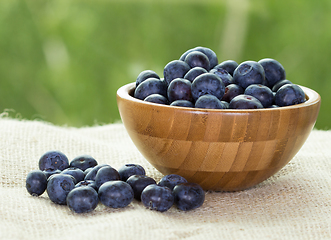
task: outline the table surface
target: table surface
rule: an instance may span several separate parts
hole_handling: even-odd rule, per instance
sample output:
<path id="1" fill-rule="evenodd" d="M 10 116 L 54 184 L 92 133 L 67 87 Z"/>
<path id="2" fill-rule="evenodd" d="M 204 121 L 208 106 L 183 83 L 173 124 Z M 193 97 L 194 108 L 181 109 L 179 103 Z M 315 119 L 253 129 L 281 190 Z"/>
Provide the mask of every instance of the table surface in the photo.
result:
<path id="1" fill-rule="evenodd" d="M 213 239 L 331 239 L 331 131 L 313 130 L 305 144 L 296 156 L 282 169 L 276 174 L 260 184 L 248 190 L 230 193 L 218 192 L 206 192 L 206 198 L 202 207 L 188 212 L 180 211 L 174 206 L 166 212 L 162 213 L 146 209 L 141 203 L 135 200 L 128 206 L 122 209 L 112 209 L 100 204 L 92 213 L 76 214 L 70 211 L 68 207 L 52 203 L 46 193 L 38 197 L 33 197 L 25 190 L 25 179 L 28 172 L 38 168 L 38 160 L 43 153 L 49 150 L 58 150 L 66 154 L 70 160 L 79 155 L 88 154 L 94 157 L 99 164 L 106 163 L 117 169 L 127 163 L 136 163 L 142 165 L 146 170 L 147 175 L 159 180 L 163 176 L 145 160 L 133 144 L 121 123 L 79 128 L 56 126 L 45 122 L 20 120 L 3 117 L 0 120 L 0 163 L 1 167 L 0 198 L 0 239 L 114 239 Z"/>

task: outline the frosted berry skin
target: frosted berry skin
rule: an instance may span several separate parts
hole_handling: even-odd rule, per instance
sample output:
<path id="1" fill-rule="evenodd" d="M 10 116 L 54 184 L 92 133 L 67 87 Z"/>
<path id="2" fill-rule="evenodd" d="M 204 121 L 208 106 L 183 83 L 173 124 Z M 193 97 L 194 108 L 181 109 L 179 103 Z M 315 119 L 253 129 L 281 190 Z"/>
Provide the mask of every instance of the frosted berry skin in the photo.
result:
<path id="1" fill-rule="evenodd" d="M 126 181 L 130 176 L 135 175 L 146 175 L 145 169 L 140 165 L 138 164 L 126 164 L 124 165 L 118 169 L 118 172 L 122 181 Z"/>
<path id="2" fill-rule="evenodd" d="M 174 203 L 174 197 L 172 194 L 172 190 L 167 187 L 154 184 L 150 184 L 152 185 L 149 185 L 145 188 L 144 189 L 141 194 L 141 201 L 147 209 L 154 210 L 162 212 L 166 211 L 171 208 Z"/>
<path id="3" fill-rule="evenodd" d="M 47 184 L 47 193 L 51 201 L 57 204 L 64 205 L 66 204 L 66 198 L 68 194 L 75 186 L 74 178 L 70 175 L 64 174 L 55 174 L 50 177 Z"/>
<path id="4" fill-rule="evenodd" d="M 75 178 L 77 183 L 83 180 L 84 180 L 85 176 L 84 172 L 80 169 L 75 167 L 70 167 L 66 169 L 65 169 L 60 173 L 63 174 L 68 174 L 74 177 Z"/>
<path id="5" fill-rule="evenodd" d="M 162 80 L 155 78 L 149 78 L 147 79 L 141 83 L 139 85 L 135 90 L 134 93 L 134 97 L 139 99 L 142 100 L 143 100 L 150 95 L 155 94 L 159 94 L 166 97 L 167 95 L 167 86 Z"/>
<path id="6" fill-rule="evenodd" d="M 170 188 L 172 190 L 177 185 L 181 183 L 184 183 L 188 181 L 183 177 L 179 175 L 175 174 L 168 174 L 170 175 L 166 175 L 159 181 L 158 185 L 160 186 L 164 186 Z"/>
<path id="7" fill-rule="evenodd" d="M 274 100 L 274 95 L 271 89 L 268 87 L 264 85 L 258 84 L 252 84 L 246 88 L 244 94 L 249 95 L 250 95 L 256 98 L 260 101 L 264 108 L 267 108 L 273 104 Z"/>
<path id="8" fill-rule="evenodd" d="M 105 166 L 110 166 L 107 164 L 100 164 L 94 167 L 85 174 L 85 176 L 84 180 L 91 180 L 95 181 L 95 176 L 96 178 L 97 173 L 101 168 Z M 85 172 L 87 171 L 86 169 Z"/>
<path id="9" fill-rule="evenodd" d="M 229 108 L 232 109 L 259 109 L 263 108 L 263 106 L 259 100 L 254 97 L 249 95 L 242 94 L 233 98 L 229 104 Z"/>
<path id="10" fill-rule="evenodd" d="M 265 73 L 263 68 L 262 65 L 257 62 L 253 61 L 247 61 L 240 63 L 238 67 L 235 70 L 233 74 L 233 83 L 237 84 L 245 89 L 246 88 L 250 85 L 253 84 L 264 84 L 265 82 Z"/>
<path id="11" fill-rule="evenodd" d="M 284 80 L 282 80 L 278 82 L 272 87 L 272 91 L 274 92 L 278 92 L 276 91 L 281 87 L 286 84 L 292 84 L 292 82 L 286 79 Z"/>
<path id="12" fill-rule="evenodd" d="M 132 188 L 128 183 L 121 181 L 111 181 L 105 183 L 100 186 L 98 193 L 100 201 L 102 204 L 108 207 L 117 208 L 121 208 L 125 207 L 131 203 L 134 197 L 134 193 Z"/>
<path id="13" fill-rule="evenodd" d="M 208 72 L 210 69 L 210 65 L 208 57 L 203 53 L 199 51 L 192 51 L 186 56 L 184 61 L 191 67 L 189 68 L 200 67 L 201 67 L 207 70 Z"/>
<path id="14" fill-rule="evenodd" d="M 225 87 L 221 79 L 216 75 L 212 73 L 206 73 L 198 76 L 193 82 L 191 87 L 192 95 L 195 102 L 199 97 L 203 95 L 210 94 L 215 96 L 219 99 L 223 99 L 222 98 L 225 92 Z"/>
<path id="15" fill-rule="evenodd" d="M 54 169 L 52 170 L 58 169 L 62 171 L 63 170 L 69 167 L 69 163 L 68 159 L 66 155 L 59 151 L 48 151 L 41 156 L 39 160 L 39 169 L 43 171 L 43 170 L 50 169 Z"/>
<path id="16" fill-rule="evenodd" d="M 164 80 L 168 86 L 174 79 L 179 78 L 184 78 L 185 74 L 191 69 L 189 65 L 184 61 L 178 60 L 174 60 L 170 62 L 164 67 L 163 76 L 164 74 Z"/>
<path id="17" fill-rule="evenodd" d="M 184 76 L 184 79 L 186 79 L 190 81 L 190 82 L 194 82 L 192 81 L 198 76 L 204 73 L 205 73 L 209 72 L 205 69 L 201 67 L 193 67 L 195 68 L 191 68 Z"/>
<path id="18" fill-rule="evenodd" d="M 265 73 L 266 87 L 267 85 L 270 89 L 271 88 L 278 82 L 285 79 L 286 77 L 286 73 L 284 68 L 277 60 L 269 58 L 264 58 L 257 62 L 261 64 L 264 69 Z"/>
<path id="19" fill-rule="evenodd" d="M 149 78 L 153 78 L 160 79 L 159 75 L 155 72 L 151 70 L 146 70 L 142 71 L 137 77 L 136 82 L 136 87 L 142 82 Z"/>
<path id="20" fill-rule="evenodd" d="M 92 156 L 88 155 L 81 155 L 76 157 L 70 162 L 70 167 L 75 167 L 81 169 L 83 171 L 84 171 L 88 168 L 93 167 L 99 164 L 98 163 Z"/>
<path id="21" fill-rule="evenodd" d="M 216 96 L 208 94 L 207 94 L 198 98 L 196 102 L 195 103 L 195 108 L 215 109 L 226 109 L 227 107 L 223 104 L 221 100 L 219 100 Z"/>
<path id="22" fill-rule="evenodd" d="M 225 61 L 224 61 L 214 67 L 214 69 L 223 69 L 227 71 L 232 77 L 233 75 L 234 70 L 238 67 L 238 63 L 233 60 L 227 60 Z"/>
<path id="23" fill-rule="evenodd" d="M 95 181 L 97 188 L 101 188 L 99 187 L 104 183 L 109 181 L 120 180 L 120 176 L 117 170 L 110 166 L 105 166 L 101 168 L 100 168 L 97 173 L 95 179 Z"/>
<path id="24" fill-rule="evenodd" d="M 244 93 L 244 89 L 240 86 L 236 84 L 230 84 L 225 87 L 225 92 L 222 98 L 222 100 L 228 102 L 228 103 L 235 97 L 239 95 Z"/>
<path id="25" fill-rule="evenodd" d="M 186 100 L 177 100 L 173 102 L 169 105 L 172 106 L 183 107 L 187 107 L 194 108 L 194 106 L 193 102 Z"/>
<path id="26" fill-rule="evenodd" d="M 85 213 L 93 211 L 97 206 L 99 201 L 98 196 L 98 192 L 97 194 L 96 190 L 91 187 L 85 187 L 83 188 L 76 188 L 70 191 L 67 196 L 66 201 L 66 203 L 70 210 L 76 213 Z"/>
<path id="27" fill-rule="evenodd" d="M 47 178 L 45 174 L 40 170 L 33 170 L 27 174 L 26 181 L 26 188 L 30 195 L 31 194 L 33 196 L 39 196 L 44 193 L 47 187 Z"/>
<path id="28" fill-rule="evenodd" d="M 286 106 L 288 106 L 298 104 L 305 102 L 305 94 L 304 92 L 298 85 L 294 84 L 286 84 L 281 87 L 278 90 L 275 95 L 275 104 L 281 107 Z"/>
<path id="29" fill-rule="evenodd" d="M 210 64 L 210 69 L 214 68 L 218 63 L 218 59 L 216 53 L 212 50 L 211 49 L 206 47 L 199 46 L 188 50 L 181 55 L 180 60 L 184 61 L 186 57 L 190 52 L 195 51 L 199 51 L 203 53 L 208 57 Z"/>
<path id="30" fill-rule="evenodd" d="M 143 175 L 133 175 L 129 177 L 126 182 L 132 187 L 134 194 L 134 198 L 138 200 L 139 202 L 141 199 L 141 194 L 145 187 L 146 187 L 151 184 L 156 184 L 156 182 L 153 178 Z"/>
<path id="31" fill-rule="evenodd" d="M 171 102 L 178 100 L 184 100 L 193 101 L 193 99 L 191 89 L 191 82 L 188 80 L 181 78 L 176 78 L 178 79 L 174 79 L 169 85 L 167 91 L 168 100 Z"/>
<path id="32" fill-rule="evenodd" d="M 98 191 L 98 189 L 95 183 L 95 181 L 91 180 L 85 180 L 78 182 L 75 186 L 75 188 L 84 187 L 91 187 L 97 191 Z"/>
<path id="33" fill-rule="evenodd" d="M 166 105 L 169 105 L 169 102 L 167 98 L 159 94 L 152 94 L 148 96 L 144 99 L 144 101 L 154 103 Z"/>
<path id="34" fill-rule="evenodd" d="M 215 69 L 210 70 L 210 73 L 214 73 L 215 74 L 219 77 L 220 77 L 224 85 L 225 86 L 226 86 L 233 83 L 233 78 L 226 70 L 221 68 L 217 69 L 213 68 Z"/>
<path id="35" fill-rule="evenodd" d="M 176 185 L 173 190 L 174 200 L 175 205 L 181 210 L 186 211 L 192 210 L 202 206 L 203 203 L 205 199 L 205 193 L 201 186 L 195 183 L 183 183 Z"/>

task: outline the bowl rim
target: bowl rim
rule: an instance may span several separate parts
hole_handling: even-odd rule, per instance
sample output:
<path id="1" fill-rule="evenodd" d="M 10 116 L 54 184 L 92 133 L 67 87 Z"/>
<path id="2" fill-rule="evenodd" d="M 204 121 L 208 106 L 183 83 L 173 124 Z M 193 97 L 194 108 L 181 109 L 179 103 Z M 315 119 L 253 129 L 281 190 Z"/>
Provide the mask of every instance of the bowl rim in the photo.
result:
<path id="1" fill-rule="evenodd" d="M 178 109 L 178 110 L 199 112 L 204 113 L 209 112 L 240 113 L 244 113 L 266 111 L 278 111 L 282 109 L 295 109 L 307 107 L 314 105 L 320 102 L 321 98 L 319 94 L 315 91 L 307 87 L 302 86 L 297 84 L 304 92 L 307 100 L 303 103 L 293 105 L 274 108 L 249 109 L 212 109 L 196 108 L 188 107 L 172 106 L 168 105 L 149 102 L 133 97 L 130 93 L 134 91 L 136 84 L 135 82 L 131 82 L 120 87 L 117 91 L 117 98 L 125 99 L 125 100 L 148 106 L 162 108 Z"/>

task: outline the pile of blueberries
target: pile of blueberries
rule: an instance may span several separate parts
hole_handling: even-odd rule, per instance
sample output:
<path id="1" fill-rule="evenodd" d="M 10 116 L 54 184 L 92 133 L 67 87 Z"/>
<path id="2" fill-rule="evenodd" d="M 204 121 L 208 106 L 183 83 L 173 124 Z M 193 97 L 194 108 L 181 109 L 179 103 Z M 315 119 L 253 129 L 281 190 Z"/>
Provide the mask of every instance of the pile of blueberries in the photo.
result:
<path id="1" fill-rule="evenodd" d="M 138 76 L 136 80 L 136 87 L 134 93 L 134 97 L 145 101 L 173 106 L 215 109 L 249 109 L 270 108 L 288 106 L 302 103 L 306 101 L 305 94 L 303 90 L 297 85 L 286 79 L 286 75 L 284 67 L 275 59 L 265 58 L 258 61 L 245 61 L 239 64 L 232 60 L 227 60 L 219 63 L 215 52 L 208 48 L 199 46 L 188 50 L 180 56 L 179 60 L 174 60 L 165 65 L 163 73 L 164 77 L 162 78 L 155 72 L 151 70 L 142 71 Z"/>
<path id="2" fill-rule="evenodd" d="M 195 183 L 190 183 L 184 178 L 175 174 L 165 175 L 158 183 L 152 178 L 147 176 L 143 167 L 137 164 L 126 164 L 117 170 L 107 164 L 98 164 L 94 158 L 88 155 L 81 155 L 76 157 L 69 163 L 67 156 L 59 151 L 48 151 L 41 156 L 39 160 L 39 169 L 28 173 L 26 179 L 26 190 L 33 196 L 39 196 L 46 191 L 51 201 L 57 204 L 66 205 L 75 213 L 86 213 L 94 210 L 100 202 L 107 207 L 116 208 L 123 208 L 127 206 L 135 199 L 142 202 L 146 208 L 162 212 L 166 211 L 174 205 L 179 209 L 185 211 L 191 210 L 199 207 L 203 204 L 205 197 L 205 193 L 201 186 Z"/>

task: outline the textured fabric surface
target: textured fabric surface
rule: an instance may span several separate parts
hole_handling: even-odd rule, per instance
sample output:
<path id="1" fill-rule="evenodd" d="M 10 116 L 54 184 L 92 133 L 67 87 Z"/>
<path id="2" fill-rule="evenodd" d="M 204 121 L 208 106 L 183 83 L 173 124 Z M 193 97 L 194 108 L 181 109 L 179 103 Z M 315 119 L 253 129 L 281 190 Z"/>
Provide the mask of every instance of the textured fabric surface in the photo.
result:
<path id="1" fill-rule="evenodd" d="M 31 197 L 25 189 L 25 179 L 28 172 L 38 168 L 39 157 L 48 150 L 59 150 L 66 154 L 70 160 L 81 154 L 90 154 L 100 163 L 107 163 L 117 169 L 126 163 L 139 163 L 146 169 L 148 175 L 158 180 L 163 176 L 147 162 L 134 146 L 121 123 L 82 128 L 62 127 L 39 121 L 28 121 L 0 118 L 0 164 L 1 168 L 0 193 L 0 239 L 113 239 L 310 239 L 331 239 L 331 131 L 313 131 L 303 147 L 290 163 L 275 175 L 257 186 L 248 190 L 233 193 L 207 192 L 203 206 L 193 211 L 183 212 L 173 207 L 169 211 L 162 213 L 145 209 L 142 203 L 135 200 L 125 209 L 111 209 L 100 204 L 93 212 L 79 215 L 70 211 L 67 206 L 56 205 L 50 201 L 46 193 L 38 197 Z"/>

